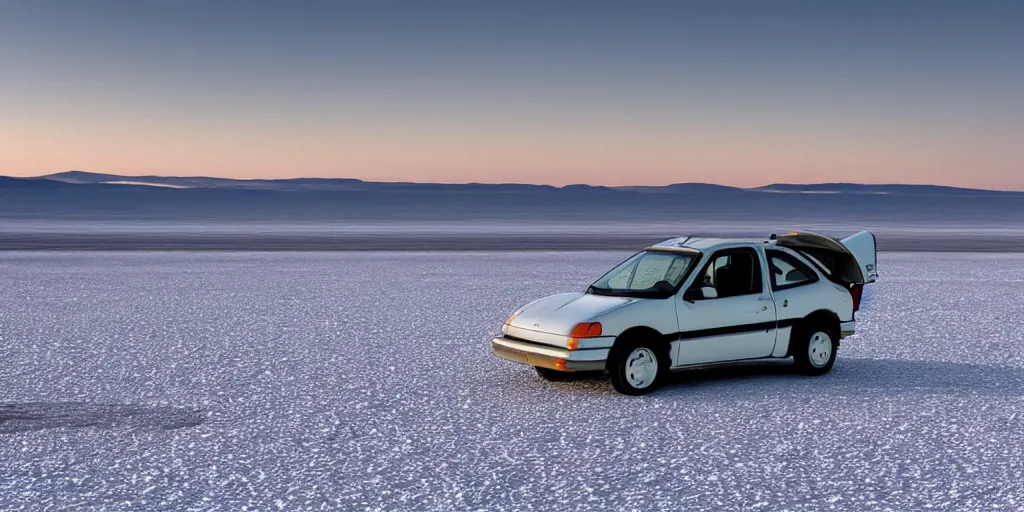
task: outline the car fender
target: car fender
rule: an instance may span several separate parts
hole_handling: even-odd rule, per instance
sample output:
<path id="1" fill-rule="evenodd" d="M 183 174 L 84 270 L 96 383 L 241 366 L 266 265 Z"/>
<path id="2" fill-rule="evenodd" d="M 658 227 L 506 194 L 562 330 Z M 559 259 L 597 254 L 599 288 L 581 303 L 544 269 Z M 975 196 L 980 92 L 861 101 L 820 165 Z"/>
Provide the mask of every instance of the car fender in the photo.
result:
<path id="1" fill-rule="evenodd" d="M 663 299 L 636 299 L 627 305 L 608 311 L 595 317 L 593 321 L 601 322 L 604 335 L 617 337 L 628 330 L 637 327 L 643 327 L 651 329 L 661 334 L 678 332 L 678 324 L 674 300 L 674 296 Z"/>

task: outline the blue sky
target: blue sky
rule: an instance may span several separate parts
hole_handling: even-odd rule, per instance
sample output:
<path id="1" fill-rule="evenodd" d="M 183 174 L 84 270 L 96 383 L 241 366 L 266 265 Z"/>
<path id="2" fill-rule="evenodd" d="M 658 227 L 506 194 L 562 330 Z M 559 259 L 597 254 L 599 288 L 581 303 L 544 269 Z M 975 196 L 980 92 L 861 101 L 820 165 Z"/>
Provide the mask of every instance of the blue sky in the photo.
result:
<path id="1" fill-rule="evenodd" d="M 0 175 L 35 175 L 74 169 L 131 174 L 217 175 L 235 177 L 339 176 L 381 180 L 636 184 L 706 181 L 736 185 L 838 181 L 929 183 L 1024 190 L 1024 2 L 814 2 L 778 1 L 402 2 L 0 1 L 0 135 L 9 142 L 0 151 Z"/>

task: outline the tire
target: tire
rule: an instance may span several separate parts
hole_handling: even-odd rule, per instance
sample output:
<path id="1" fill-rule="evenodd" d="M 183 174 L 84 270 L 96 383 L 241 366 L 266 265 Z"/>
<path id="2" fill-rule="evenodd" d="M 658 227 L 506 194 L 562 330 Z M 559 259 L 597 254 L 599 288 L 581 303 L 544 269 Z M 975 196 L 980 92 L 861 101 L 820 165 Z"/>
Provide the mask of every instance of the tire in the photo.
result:
<path id="1" fill-rule="evenodd" d="M 668 373 L 670 364 L 670 360 L 667 346 L 650 340 L 635 339 L 621 341 L 615 345 L 611 352 L 608 363 L 608 368 L 613 388 L 620 393 L 634 396 L 647 394 L 655 390 L 663 384 Z"/>
<path id="2" fill-rule="evenodd" d="M 563 381 L 569 378 L 570 374 L 567 372 L 541 367 L 535 367 L 537 374 L 546 381 L 557 382 Z"/>
<path id="3" fill-rule="evenodd" d="M 791 338 L 791 352 L 794 356 L 798 370 L 805 375 L 814 376 L 822 375 L 830 371 L 834 364 L 838 349 L 838 337 L 835 330 L 828 327 L 813 324 L 795 328 Z"/>

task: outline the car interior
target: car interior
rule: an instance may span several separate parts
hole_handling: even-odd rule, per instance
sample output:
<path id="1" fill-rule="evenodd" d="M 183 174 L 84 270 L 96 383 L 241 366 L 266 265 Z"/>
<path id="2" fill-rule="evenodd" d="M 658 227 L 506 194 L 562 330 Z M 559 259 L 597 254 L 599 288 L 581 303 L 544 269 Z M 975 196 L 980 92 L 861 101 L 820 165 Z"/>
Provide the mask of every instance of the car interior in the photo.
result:
<path id="1" fill-rule="evenodd" d="M 708 267 L 703 277 L 703 285 L 715 288 L 719 298 L 761 293 L 762 287 L 761 273 L 756 255 L 751 251 L 734 251 L 716 257 Z"/>
<path id="2" fill-rule="evenodd" d="M 772 282 L 775 289 L 790 287 L 805 283 L 809 283 L 815 281 L 816 277 L 811 270 L 791 257 L 780 252 L 774 251 L 768 251 L 768 259 L 772 274 Z"/>

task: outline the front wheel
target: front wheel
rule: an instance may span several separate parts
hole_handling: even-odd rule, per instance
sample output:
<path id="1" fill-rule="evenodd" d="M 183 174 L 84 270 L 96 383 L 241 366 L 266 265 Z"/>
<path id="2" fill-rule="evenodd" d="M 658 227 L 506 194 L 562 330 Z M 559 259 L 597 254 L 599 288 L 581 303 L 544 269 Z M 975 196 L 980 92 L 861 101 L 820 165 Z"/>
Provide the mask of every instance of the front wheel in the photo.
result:
<path id="1" fill-rule="evenodd" d="M 835 361 L 838 347 L 835 335 L 827 329 L 813 326 L 795 331 L 792 340 L 794 357 L 800 371 L 805 374 L 815 376 L 822 375 L 830 371 Z"/>
<path id="2" fill-rule="evenodd" d="M 616 391 L 628 395 L 642 395 L 652 392 L 662 384 L 669 368 L 668 352 L 653 343 L 640 341 L 641 342 L 627 343 L 613 349 L 608 366 L 612 385 Z"/>

